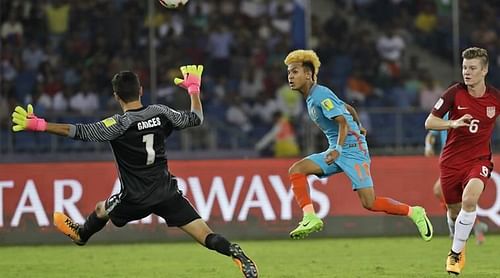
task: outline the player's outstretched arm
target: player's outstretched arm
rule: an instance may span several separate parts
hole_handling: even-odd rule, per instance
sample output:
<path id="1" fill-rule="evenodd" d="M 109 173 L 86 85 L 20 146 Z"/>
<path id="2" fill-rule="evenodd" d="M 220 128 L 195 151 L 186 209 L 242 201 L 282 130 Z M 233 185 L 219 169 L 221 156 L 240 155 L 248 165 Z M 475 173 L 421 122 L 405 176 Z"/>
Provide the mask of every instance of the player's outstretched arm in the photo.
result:
<path id="1" fill-rule="evenodd" d="M 187 90 L 191 100 L 191 111 L 195 113 L 200 119 L 203 123 L 203 111 L 200 96 L 201 79 L 203 71 L 203 65 L 189 65 L 180 67 L 180 69 L 184 79 L 176 78 L 174 79 L 174 83 L 179 86 Z"/>
<path id="2" fill-rule="evenodd" d="M 28 103 L 27 110 L 20 106 L 17 106 L 12 114 L 12 119 L 13 125 L 12 130 L 15 132 L 23 131 L 46 132 L 62 136 L 68 136 L 69 134 L 71 125 L 67 124 L 51 123 L 47 123 L 45 119 L 37 117 L 34 113 L 34 109 L 32 105 Z"/>
<path id="3" fill-rule="evenodd" d="M 78 124 L 48 123 L 45 119 L 37 117 L 34 113 L 33 105 L 29 104 L 26 111 L 22 106 L 17 106 L 12 114 L 12 119 L 13 125 L 12 130 L 15 132 L 23 131 L 46 132 L 57 135 L 73 138 L 77 140 L 88 141 L 109 141 L 121 135 L 128 127 L 118 123 L 115 118 L 109 118 L 99 122 L 87 124 Z"/>
<path id="4" fill-rule="evenodd" d="M 436 116 L 434 116 L 431 112 L 425 122 L 425 128 L 429 130 L 446 130 L 451 128 L 455 129 L 461 127 L 468 126 L 470 125 L 470 121 L 473 117 L 471 115 L 467 114 L 456 120 L 445 120 Z"/>

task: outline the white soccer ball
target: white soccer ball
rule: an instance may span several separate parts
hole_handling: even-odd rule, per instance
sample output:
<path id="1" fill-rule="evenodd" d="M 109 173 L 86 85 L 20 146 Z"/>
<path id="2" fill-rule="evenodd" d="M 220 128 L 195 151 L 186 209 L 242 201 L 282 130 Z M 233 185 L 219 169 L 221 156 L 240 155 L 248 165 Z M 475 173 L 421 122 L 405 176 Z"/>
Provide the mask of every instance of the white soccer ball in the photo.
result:
<path id="1" fill-rule="evenodd" d="M 177 8 L 182 5 L 184 5 L 189 1 L 187 0 L 159 0 L 160 4 L 165 7 L 169 9 L 173 9 Z"/>

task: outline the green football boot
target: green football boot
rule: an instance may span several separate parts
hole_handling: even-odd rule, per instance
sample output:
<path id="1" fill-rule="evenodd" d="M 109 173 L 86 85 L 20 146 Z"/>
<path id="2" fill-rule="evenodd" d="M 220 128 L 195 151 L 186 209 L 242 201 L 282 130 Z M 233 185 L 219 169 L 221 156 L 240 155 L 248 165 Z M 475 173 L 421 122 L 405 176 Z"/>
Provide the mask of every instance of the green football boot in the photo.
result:
<path id="1" fill-rule="evenodd" d="M 426 214 L 425 209 L 419 206 L 415 206 L 413 207 L 412 208 L 412 212 L 410 216 L 409 216 L 413 222 L 414 222 L 417 227 L 419 232 L 420 232 L 421 236 L 425 241 L 429 241 L 432 239 L 433 235 L 433 228 L 432 224 L 428 218 Z"/>
<path id="2" fill-rule="evenodd" d="M 305 214 L 302 220 L 299 224 L 297 228 L 290 232 L 290 237 L 293 239 L 300 239 L 304 238 L 310 234 L 314 232 L 317 232 L 322 230 L 324 225 L 322 220 L 315 214 Z"/>

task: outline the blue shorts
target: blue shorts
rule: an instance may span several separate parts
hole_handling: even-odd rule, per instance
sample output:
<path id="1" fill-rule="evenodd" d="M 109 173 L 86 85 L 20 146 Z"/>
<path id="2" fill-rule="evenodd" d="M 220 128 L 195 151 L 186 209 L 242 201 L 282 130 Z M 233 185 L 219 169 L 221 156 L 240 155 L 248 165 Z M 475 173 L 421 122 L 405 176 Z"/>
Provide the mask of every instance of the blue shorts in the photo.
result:
<path id="1" fill-rule="evenodd" d="M 353 190 L 372 187 L 373 183 L 370 172 L 370 163 L 371 161 L 367 147 L 363 144 L 363 148 L 359 148 L 357 143 L 352 145 L 353 146 L 343 148 L 343 152 L 334 163 L 328 165 L 325 161 L 325 157 L 329 151 L 329 150 L 319 153 L 312 154 L 305 158 L 311 160 L 318 165 L 319 165 L 323 172 L 323 175 L 319 176 L 320 178 L 329 176 L 343 172 L 348 176 L 352 183 Z"/>

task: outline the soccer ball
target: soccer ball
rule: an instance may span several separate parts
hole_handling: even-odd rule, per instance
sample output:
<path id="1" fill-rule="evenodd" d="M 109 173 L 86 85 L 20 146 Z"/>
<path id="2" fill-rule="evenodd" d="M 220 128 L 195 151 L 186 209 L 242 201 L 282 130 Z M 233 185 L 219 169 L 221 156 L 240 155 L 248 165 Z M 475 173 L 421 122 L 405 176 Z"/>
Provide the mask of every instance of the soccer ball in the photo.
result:
<path id="1" fill-rule="evenodd" d="M 174 9 L 180 6 L 180 5 L 184 5 L 189 1 L 187 0 L 159 0 L 160 4 L 169 9 Z"/>

